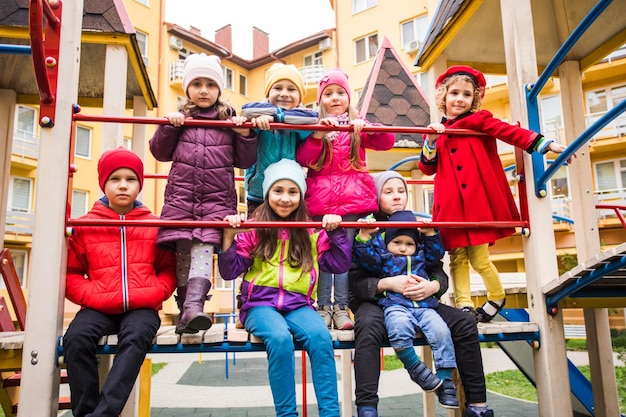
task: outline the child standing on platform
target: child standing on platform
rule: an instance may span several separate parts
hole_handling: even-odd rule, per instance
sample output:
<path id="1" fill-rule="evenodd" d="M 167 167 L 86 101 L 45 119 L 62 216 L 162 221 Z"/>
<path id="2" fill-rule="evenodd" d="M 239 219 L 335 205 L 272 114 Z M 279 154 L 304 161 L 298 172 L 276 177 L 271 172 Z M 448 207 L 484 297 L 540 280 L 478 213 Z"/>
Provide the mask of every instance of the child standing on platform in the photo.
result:
<path id="1" fill-rule="evenodd" d="M 423 390 L 428 392 L 437 390 L 440 404 L 447 408 L 458 408 L 459 404 L 452 376 L 456 364 L 453 344 L 449 328 L 435 309 L 439 303 L 433 295 L 418 301 L 412 300 L 395 291 L 387 290 L 378 299 L 378 304 L 383 308 L 385 324 L 390 343 L 413 381 L 417 383 Z M 354 264 L 366 270 L 373 276 L 381 278 L 403 275 L 409 276 L 414 275 L 428 279 L 427 272 L 438 266 L 445 253 L 440 236 L 433 228 L 418 228 L 415 215 L 411 211 L 403 210 L 394 213 L 389 217 L 389 221 L 407 222 L 416 222 L 415 228 L 389 228 L 378 234 L 378 229 L 365 226 L 359 230 L 354 243 L 353 252 Z M 437 375 L 433 374 L 417 355 L 413 346 L 417 331 L 421 331 L 433 351 Z M 366 219 L 362 221 L 373 226 L 374 220 Z"/>
<path id="2" fill-rule="evenodd" d="M 297 416 L 295 383 L 294 340 L 305 348 L 311 360 L 311 369 L 320 417 L 339 417 L 339 410 L 335 363 L 331 337 L 323 321 L 313 308 L 317 286 L 318 266 L 339 274 L 349 269 L 351 261 L 351 250 L 346 230 L 339 227 L 341 216 L 329 214 L 322 219 L 323 231 L 300 228 L 264 228 L 238 229 L 242 224 L 242 216 L 232 215 L 226 217 L 232 228 L 224 228 L 223 251 L 219 256 L 220 273 L 224 279 L 234 279 L 243 273 L 241 320 L 248 331 L 262 340 L 267 350 L 269 379 L 277 416 Z M 255 212 L 257 221 L 304 221 L 308 219 L 303 197 L 307 187 L 303 170 L 295 161 L 284 159 L 269 166 L 264 173 L 263 191 L 264 201 Z"/>
<path id="3" fill-rule="evenodd" d="M 212 221 L 223 220 L 225 216 L 237 213 L 237 199 L 234 174 L 234 167 L 245 168 L 250 167 L 256 159 L 257 136 L 248 128 L 217 128 L 209 126 L 185 126 L 185 119 L 204 120 L 231 120 L 238 126 L 247 120 L 242 116 L 237 117 L 234 109 L 221 98 L 223 86 L 223 73 L 218 56 L 193 54 L 186 58 L 184 66 L 183 86 L 187 99 L 179 111 L 165 115 L 171 125 L 160 125 L 150 141 L 150 150 L 156 159 L 163 162 L 172 161 L 165 193 L 161 220 Z M 211 318 L 204 311 L 204 304 L 211 285 L 215 247 L 221 244 L 222 232 L 220 228 L 189 227 L 185 228 L 163 228 L 159 229 L 158 244 L 176 249 L 178 282 L 177 301 L 180 314 L 175 333 L 193 333 L 209 328 L 212 324 Z"/>
<path id="4" fill-rule="evenodd" d="M 243 106 L 242 114 L 251 120 L 252 124 L 257 128 L 258 140 L 257 162 L 245 171 L 245 184 L 247 195 L 248 215 L 252 218 L 254 210 L 263 202 L 262 187 L 265 169 L 271 164 L 283 159 L 295 160 L 296 146 L 311 134 L 311 130 L 270 130 L 270 122 L 276 122 L 298 124 L 316 124 L 318 120 L 316 112 L 303 107 L 302 101 L 306 94 L 306 86 L 300 73 L 294 65 L 287 65 L 280 63 L 275 63 L 268 69 L 265 84 L 265 101 L 249 103 Z"/>
<path id="5" fill-rule="evenodd" d="M 531 153 L 535 151 L 544 154 L 549 151 L 561 154 L 565 147 L 535 132 L 501 121 L 485 110 L 480 110 L 486 84 L 485 76 L 479 71 L 469 66 L 451 66 L 447 71 L 439 76 L 436 82 L 436 103 L 444 115 L 442 122 L 429 125 L 437 134 L 427 134 L 419 164 L 420 170 L 427 175 L 435 175 L 433 220 L 440 222 L 461 221 L 474 222 L 519 221 L 520 217 L 498 155 L 496 138 Z M 490 322 L 505 305 L 505 293 L 497 269 L 490 260 L 488 246 L 499 239 L 514 234 L 515 227 L 505 228 L 445 228 L 440 231 L 444 244 L 450 255 L 450 270 L 453 283 L 456 306 L 475 315 L 477 322 Z M 487 302 L 475 310 L 470 295 L 470 282 L 469 263 L 480 274 L 487 289 Z M 467 129 L 487 134 L 483 136 L 444 134 L 446 128 Z"/>
<path id="6" fill-rule="evenodd" d="M 73 416 L 99 415 L 119 416 L 129 396 L 148 350 L 151 346 L 161 322 L 158 313 L 163 301 L 170 297 L 176 286 L 175 257 L 173 252 L 158 249 L 156 243 L 158 227 L 77 226 L 69 239 L 65 297 L 81 307 L 63 337 L 63 344 L 71 394 Z M 141 159 L 134 153 L 122 147 L 103 153 L 98 163 L 99 186 L 105 194 L 82 219 L 133 220 L 158 220 L 151 212 L 136 199 L 143 185 L 144 168 Z M 99 362 L 95 354 L 100 337 L 113 334 L 118 336 L 118 349 L 108 376 L 100 390 L 98 373 Z"/>
<path id="7" fill-rule="evenodd" d="M 315 220 L 328 213 L 340 215 L 344 220 L 353 221 L 376 211 L 378 207 L 375 187 L 372 179 L 367 170 L 366 157 L 366 149 L 389 150 L 394 146 L 395 136 L 391 133 L 368 133 L 362 132 L 363 127 L 369 124 L 350 103 L 350 89 L 347 76 L 341 69 L 333 69 L 324 73 L 318 84 L 319 124 L 332 126 L 349 125 L 353 126 L 353 132 L 341 131 L 315 131 L 297 150 L 296 159 L 300 164 L 308 169 L 307 182 L 308 190 L 305 197 L 310 216 Z M 348 313 L 349 290 L 347 274 L 333 274 L 321 269 L 318 293 L 318 311 L 329 328 L 333 325 L 337 329 L 345 330 L 352 329 L 354 325 Z M 356 229 L 352 228 L 348 230 L 351 243 L 356 233 Z"/>

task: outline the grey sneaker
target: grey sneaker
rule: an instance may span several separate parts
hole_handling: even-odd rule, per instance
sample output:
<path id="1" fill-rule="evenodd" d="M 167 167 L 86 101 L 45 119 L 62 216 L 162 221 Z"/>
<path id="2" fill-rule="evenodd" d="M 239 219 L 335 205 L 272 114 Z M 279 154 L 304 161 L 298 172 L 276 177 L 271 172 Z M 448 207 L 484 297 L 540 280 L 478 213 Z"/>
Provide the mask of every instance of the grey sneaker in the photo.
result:
<path id="1" fill-rule="evenodd" d="M 322 318 L 323 319 L 325 324 L 329 329 L 331 328 L 332 318 L 332 312 L 330 307 L 328 306 L 320 306 L 318 309 L 318 313 Z"/>
<path id="2" fill-rule="evenodd" d="M 354 329 L 354 324 L 350 317 L 348 312 L 347 307 L 341 307 L 334 304 L 332 317 L 335 329 L 340 330 L 350 330 Z"/>

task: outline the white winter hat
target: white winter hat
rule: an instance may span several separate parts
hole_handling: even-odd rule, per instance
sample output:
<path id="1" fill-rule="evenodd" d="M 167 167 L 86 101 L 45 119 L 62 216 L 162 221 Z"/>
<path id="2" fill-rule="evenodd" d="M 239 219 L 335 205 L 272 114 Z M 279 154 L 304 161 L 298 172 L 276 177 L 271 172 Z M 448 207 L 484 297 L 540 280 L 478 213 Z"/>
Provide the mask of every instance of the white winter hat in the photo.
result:
<path id="1" fill-rule="evenodd" d="M 266 198 L 269 191 L 273 184 L 280 180 L 286 179 L 294 182 L 298 187 L 303 196 L 306 192 L 307 188 L 306 183 L 306 177 L 302 167 L 297 162 L 293 160 L 283 158 L 279 161 L 268 166 L 264 172 L 264 179 L 262 185 L 264 198 Z"/>
<path id="2" fill-rule="evenodd" d="M 223 74 L 223 70 L 221 66 L 219 56 L 202 54 L 194 54 L 190 55 L 185 59 L 183 75 L 183 89 L 186 95 L 188 86 L 194 79 L 201 78 L 207 78 L 213 80 L 218 85 L 221 95 L 224 83 Z"/>

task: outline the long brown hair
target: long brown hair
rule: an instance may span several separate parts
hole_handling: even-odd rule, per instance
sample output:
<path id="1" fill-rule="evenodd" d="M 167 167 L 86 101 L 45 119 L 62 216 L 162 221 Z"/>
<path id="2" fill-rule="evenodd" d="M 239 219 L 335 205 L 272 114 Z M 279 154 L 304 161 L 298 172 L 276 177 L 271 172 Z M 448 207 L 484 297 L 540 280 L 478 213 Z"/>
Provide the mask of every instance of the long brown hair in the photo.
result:
<path id="1" fill-rule="evenodd" d="M 349 163 L 350 167 L 358 171 L 365 171 L 365 161 L 361 159 L 359 153 L 361 142 L 360 134 L 352 132 L 350 134 L 350 156 Z M 311 167 L 313 169 L 317 171 L 321 170 L 327 162 L 332 161 L 332 143 L 325 134 L 322 140 L 322 150 L 318 159 Z M 349 121 L 360 118 L 360 113 L 349 103 L 347 112 Z M 329 117 L 323 105 L 318 109 L 319 119 Z"/>
<path id="2" fill-rule="evenodd" d="M 287 261 L 290 267 L 296 269 L 300 268 L 303 275 L 313 270 L 315 264 L 312 253 L 312 246 L 310 236 L 309 229 L 305 228 L 289 228 L 289 244 L 287 256 Z M 256 234 L 258 241 L 258 245 L 252 249 L 251 256 L 261 258 L 264 262 L 271 263 L 277 247 L 279 238 L 279 228 L 256 228 Z M 305 221 L 309 220 L 304 202 L 302 193 L 300 193 L 300 206 L 285 219 L 280 217 L 272 210 L 267 199 L 254 211 L 253 216 L 255 220 L 262 221 Z"/>

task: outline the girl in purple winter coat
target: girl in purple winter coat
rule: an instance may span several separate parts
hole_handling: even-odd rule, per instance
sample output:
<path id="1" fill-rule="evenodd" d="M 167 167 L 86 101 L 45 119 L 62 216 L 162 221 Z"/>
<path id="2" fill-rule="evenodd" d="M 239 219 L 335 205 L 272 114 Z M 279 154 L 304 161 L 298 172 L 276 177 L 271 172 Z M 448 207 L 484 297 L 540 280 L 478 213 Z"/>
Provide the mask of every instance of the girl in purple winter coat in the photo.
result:
<path id="1" fill-rule="evenodd" d="M 248 119 L 241 116 L 237 117 L 233 108 L 220 98 L 224 82 L 219 57 L 202 54 L 192 54 L 184 62 L 183 86 L 187 99 L 179 111 L 165 115 L 171 124 L 159 126 L 150 142 L 150 149 L 156 160 L 164 162 L 172 161 L 164 196 L 164 206 L 161 213 L 162 220 L 211 221 L 223 220 L 226 216 L 237 213 L 237 199 L 234 174 L 234 167 L 245 169 L 253 165 L 256 159 L 257 137 L 250 129 L 237 127 L 231 129 L 197 126 L 185 126 L 185 120 L 232 120 L 238 127 Z M 210 290 L 215 246 L 221 244 L 222 230 L 218 228 L 191 227 L 187 228 L 160 228 L 157 243 L 176 250 L 178 287 L 176 298 L 180 314 L 175 333 L 193 333 L 210 328 L 212 324 L 211 317 L 204 313 L 204 304 Z"/>

